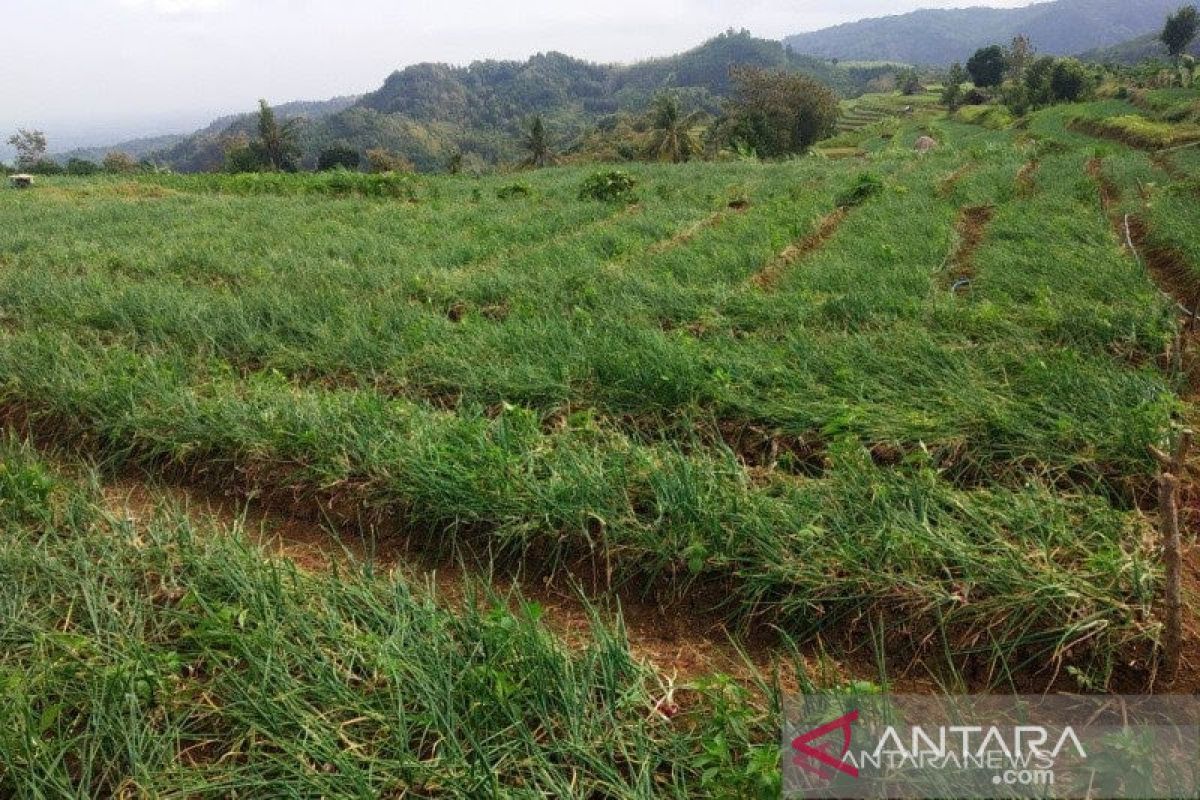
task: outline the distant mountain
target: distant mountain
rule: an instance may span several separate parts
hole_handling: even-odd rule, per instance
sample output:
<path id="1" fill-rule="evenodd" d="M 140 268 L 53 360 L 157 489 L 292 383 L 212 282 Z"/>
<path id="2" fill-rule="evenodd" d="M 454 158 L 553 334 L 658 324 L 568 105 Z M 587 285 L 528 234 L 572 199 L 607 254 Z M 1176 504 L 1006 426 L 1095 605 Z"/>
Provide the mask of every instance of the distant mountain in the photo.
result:
<path id="1" fill-rule="evenodd" d="M 1166 48 L 1159 39 L 1158 33 L 1151 33 L 1118 44 L 1089 50 L 1078 55 L 1081 60 L 1106 64 L 1134 65 L 1150 59 L 1159 59 L 1165 62 L 1170 58 Z M 1200 57 L 1200 38 L 1196 38 L 1186 51 L 1195 56 Z"/>
<path id="2" fill-rule="evenodd" d="M 53 153 L 51 158 L 62 163 L 74 158 L 100 163 L 110 152 L 119 151 L 140 160 L 155 152 L 173 146 L 187 137 L 182 134 L 170 134 L 161 136 L 143 137 L 127 140 L 111 146 L 77 148 L 60 153 Z"/>
<path id="3" fill-rule="evenodd" d="M 789 37 L 783 41 L 795 51 L 823 58 L 850 60 L 888 60 L 937 65 L 966 60 L 977 48 L 996 43 L 1006 43 L 1019 33 L 1029 36 L 1038 52 L 1057 55 L 1069 55 L 1112 45 L 1161 30 L 1166 17 L 1180 6 L 1183 0 L 1056 0 L 1013 9 L 1002 9 L 981 7 L 939 10 L 922 10 L 906 14 L 865 20 Z"/>
<path id="4" fill-rule="evenodd" d="M 305 164 L 312 166 L 322 148 L 338 143 L 364 150 L 378 146 L 403 154 L 421 169 L 439 169 L 453 152 L 468 153 L 488 161 L 516 159 L 521 129 L 531 115 L 542 115 L 559 148 L 566 147 L 607 118 L 644 110 L 658 91 L 669 88 L 678 92 L 689 107 L 716 112 L 730 88 L 729 67 L 738 64 L 792 70 L 811 75 L 845 94 L 859 93 L 866 82 L 889 68 L 841 68 L 821 59 L 796 54 L 778 42 L 753 38 L 749 33 L 729 31 L 686 53 L 627 66 L 594 64 L 559 53 L 539 54 L 525 61 L 479 61 L 466 66 L 424 63 L 393 72 L 377 90 L 328 113 L 300 115 L 299 135 Z M 226 118 L 154 155 L 184 172 L 220 168 L 227 137 L 253 131 L 254 117 Z"/>
<path id="5" fill-rule="evenodd" d="M 226 115 L 218 118 L 203 129 L 192 134 L 175 134 L 126 140 L 107 146 L 78 148 L 65 152 L 52 154 L 55 160 L 63 163 L 72 158 L 79 158 L 99 163 L 108 153 L 121 152 L 140 160 L 147 158 L 165 163 L 187 164 L 191 161 L 204 161 L 204 155 L 192 151 L 201 140 L 214 139 L 226 131 L 241 126 L 249 129 L 257 119 L 253 113 Z M 359 95 L 332 98 L 324 101 L 298 101 L 285 103 L 275 107 L 276 114 L 283 119 L 301 118 L 318 119 L 346 109 L 359 100 Z"/>

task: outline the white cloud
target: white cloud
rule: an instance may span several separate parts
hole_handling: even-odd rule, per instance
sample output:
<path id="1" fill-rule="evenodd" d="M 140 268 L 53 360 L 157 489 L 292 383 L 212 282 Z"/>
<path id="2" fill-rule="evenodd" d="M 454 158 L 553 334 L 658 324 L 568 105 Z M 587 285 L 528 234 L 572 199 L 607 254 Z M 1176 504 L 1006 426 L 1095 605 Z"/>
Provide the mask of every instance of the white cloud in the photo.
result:
<path id="1" fill-rule="evenodd" d="M 227 5 L 227 0 L 120 0 L 120 4 L 128 8 L 144 9 L 163 14 L 182 14 L 196 12 L 203 12 L 219 10 Z"/>

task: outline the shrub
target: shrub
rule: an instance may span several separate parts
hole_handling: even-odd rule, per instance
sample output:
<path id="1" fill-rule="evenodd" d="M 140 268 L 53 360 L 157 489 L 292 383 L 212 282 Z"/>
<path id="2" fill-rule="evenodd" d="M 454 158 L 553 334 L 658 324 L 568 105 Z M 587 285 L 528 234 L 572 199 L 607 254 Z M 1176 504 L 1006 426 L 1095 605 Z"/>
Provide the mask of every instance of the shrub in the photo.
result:
<path id="1" fill-rule="evenodd" d="M 964 94 L 962 85 L 967 81 L 967 74 L 964 68 L 957 62 L 952 65 L 948 73 L 942 95 L 942 101 L 952 112 L 957 110 L 964 100 Z"/>
<path id="2" fill-rule="evenodd" d="M 358 169 L 361 158 L 360 153 L 354 148 L 344 145 L 334 145 L 323 150 L 318 157 L 317 171 L 327 171 L 341 168 L 353 171 Z"/>
<path id="3" fill-rule="evenodd" d="M 976 88 L 972 88 L 963 94 L 960 101 L 960 105 L 971 106 L 978 105 L 982 105 L 990 102 L 991 98 L 989 94 Z"/>
<path id="4" fill-rule="evenodd" d="M 66 166 L 66 174 L 74 176 L 89 176 L 97 174 L 101 168 L 95 163 L 88 160 L 76 158 L 70 158 Z"/>
<path id="5" fill-rule="evenodd" d="M 1013 123 L 1014 119 L 1011 113 L 1006 107 L 999 105 L 965 106 L 954 115 L 960 121 L 980 125 L 991 130 L 1000 130 L 1009 126 Z"/>
<path id="6" fill-rule="evenodd" d="M 403 155 L 381 148 L 367 149 L 365 156 L 371 173 L 410 173 L 416 171 L 413 163 Z"/>
<path id="7" fill-rule="evenodd" d="M 881 193 L 883 189 L 883 182 L 877 175 L 867 172 L 859 174 L 851 186 L 837 196 L 836 202 L 839 206 L 850 207 L 861 205 L 872 197 Z"/>
<path id="8" fill-rule="evenodd" d="M 908 96 L 919 94 L 923 89 L 920 81 L 920 77 L 916 70 L 911 68 L 907 68 L 899 73 L 897 77 L 898 85 L 902 94 Z"/>
<path id="9" fill-rule="evenodd" d="M 1055 63 L 1050 76 L 1050 86 L 1055 102 L 1074 102 L 1084 98 L 1090 88 L 1090 79 L 1084 65 L 1075 59 L 1061 59 Z"/>
<path id="10" fill-rule="evenodd" d="M 500 187 L 496 192 L 496 196 L 500 199 L 504 200 L 528 197 L 532 194 L 532 189 L 528 184 L 522 183 L 512 183 Z"/>
<path id="11" fill-rule="evenodd" d="M 138 166 L 133 157 L 123 152 L 118 151 L 114 151 L 105 155 L 102 164 L 104 170 L 109 173 L 118 174 L 126 174 L 134 172 Z"/>
<path id="12" fill-rule="evenodd" d="M 261 150 L 252 143 L 233 145 L 226 150 L 224 168 L 226 172 L 235 174 L 261 172 L 267 169 L 268 164 Z"/>
<path id="13" fill-rule="evenodd" d="M 1023 82 L 1009 81 L 1002 86 L 1000 99 L 1003 105 L 1010 109 L 1015 116 L 1024 116 L 1030 109 L 1031 105 L 1026 87 Z"/>
<path id="14" fill-rule="evenodd" d="M 38 175 L 49 176 L 60 175 L 64 173 L 64 168 L 55 161 L 47 159 L 42 159 L 30 166 L 27 171 L 32 174 Z"/>
<path id="15" fill-rule="evenodd" d="M 579 194 L 580 199 L 588 199 L 606 202 L 632 202 L 635 198 L 636 179 L 623 171 L 615 170 L 594 173 L 584 181 Z"/>

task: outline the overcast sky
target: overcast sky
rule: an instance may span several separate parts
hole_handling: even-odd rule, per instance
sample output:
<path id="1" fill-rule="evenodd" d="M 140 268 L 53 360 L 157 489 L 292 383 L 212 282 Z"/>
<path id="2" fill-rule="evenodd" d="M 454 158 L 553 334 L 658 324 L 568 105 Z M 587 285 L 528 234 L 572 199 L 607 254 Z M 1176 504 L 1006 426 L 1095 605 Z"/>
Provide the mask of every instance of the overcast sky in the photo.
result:
<path id="1" fill-rule="evenodd" d="M 555 50 L 597 61 L 627 61 L 684 50 L 729 27 L 744 28 L 769 39 L 869 16 L 906 12 L 915 8 L 971 5 L 1022 6 L 1029 0 L 629 0 L 146 0 L 3 0 L 0 4 L 4 49 L 0 59 L 0 132 L 20 126 L 39 126 L 59 140 L 187 130 L 219 113 L 252 108 L 259 96 L 278 102 L 372 91 L 392 70 L 421 61 L 465 63 L 478 58 L 523 58 L 540 51 Z"/>

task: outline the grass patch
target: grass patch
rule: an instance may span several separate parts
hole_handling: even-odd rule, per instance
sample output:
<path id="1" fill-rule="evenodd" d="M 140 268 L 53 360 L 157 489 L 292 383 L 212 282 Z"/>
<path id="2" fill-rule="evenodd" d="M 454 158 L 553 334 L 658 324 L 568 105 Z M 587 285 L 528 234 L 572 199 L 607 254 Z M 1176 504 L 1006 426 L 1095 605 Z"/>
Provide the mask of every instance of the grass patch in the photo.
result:
<path id="1" fill-rule="evenodd" d="M 1108 118 L 1097 118 L 1082 116 L 1074 118 L 1070 123 L 1072 128 L 1093 136 L 1112 139 L 1141 149 L 1162 149 L 1200 141 L 1200 125 L 1190 124 L 1176 124 L 1153 120 L 1137 115 L 1124 115 Z"/>
<path id="2" fill-rule="evenodd" d="M 959 109 L 954 115 L 956 120 L 970 124 L 979 125 L 992 130 L 1001 130 L 1010 127 L 1015 120 L 1010 111 L 1004 105 L 990 105 L 968 106 Z"/>

